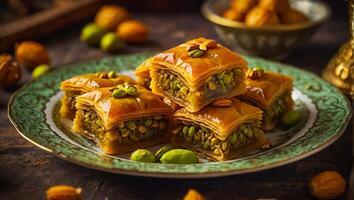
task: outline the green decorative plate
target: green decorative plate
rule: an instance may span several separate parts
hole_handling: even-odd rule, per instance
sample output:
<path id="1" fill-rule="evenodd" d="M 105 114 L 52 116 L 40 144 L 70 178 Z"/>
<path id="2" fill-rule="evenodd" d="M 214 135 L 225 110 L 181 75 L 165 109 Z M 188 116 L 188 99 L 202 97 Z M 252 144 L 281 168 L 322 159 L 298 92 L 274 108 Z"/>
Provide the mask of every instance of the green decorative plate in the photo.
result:
<path id="1" fill-rule="evenodd" d="M 200 164 L 170 165 L 155 163 L 144 163 L 127 160 L 127 155 L 117 157 L 103 154 L 93 143 L 79 136 L 70 133 L 70 121 L 61 120 L 58 116 L 58 103 L 63 94 L 58 88 L 61 81 L 76 75 L 101 71 L 115 70 L 130 74 L 135 67 L 153 54 L 149 53 L 133 55 L 114 57 L 77 64 L 73 64 L 51 72 L 44 76 L 26 85 L 15 93 L 10 101 L 8 110 L 10 119 L 20 134 L 26 139 L 35 145 L 59 157 L 82 166 L 110 172 L 140 176 L 182 178 L 198 178 L 222 176 L 236 174 L 248 173 L 267 169 L 287 164 L 302 159 L 322 150 L 340 137 L 347 125 L 352 112 L 349 102 L 338 90 L 315 75 L 306 71 L 282 64 L 245 56 L 251 66 L 263 66 L 268 70 L 279 72 L 293 77 L 295 81 L 295 87 L 293 94 L 297 107 L 302 113 L 302 119 L 297 125 L 288 130 L 277 129 L 267 134 L 273 146 L 270 150 L 255 151 L 238 159 L 225 162 L 205 162 Z"/>

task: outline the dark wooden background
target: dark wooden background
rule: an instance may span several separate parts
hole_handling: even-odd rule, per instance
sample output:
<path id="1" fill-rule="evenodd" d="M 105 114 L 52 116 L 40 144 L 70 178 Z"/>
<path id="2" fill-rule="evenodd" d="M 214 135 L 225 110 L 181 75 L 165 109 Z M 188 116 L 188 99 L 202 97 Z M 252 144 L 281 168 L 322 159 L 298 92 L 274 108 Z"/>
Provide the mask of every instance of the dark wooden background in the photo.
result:
<path id="1" fill-rule="evenodd" d="M 257 173 L 242 175 L 208 179 L 185 179 L 181 180 L 134 177 L 107 173 L 84 168 L 67 162 L 51 155 L 32 145 L 20 137 L 7 118 L 7 103 L 12 91 L 0 91 L 0 199 L 44 199 L 46 189 L 52 185 L 67 184 L 83 188 L 83 199 L 101 200 L 106 199 L 127 199 L 131 200 L 150 199 L 154 200 L 181 199 L 188 188 L 196 188 L 210 200 L 219 199 L 227 200 L 236 199 L 256 199 L 263 198 L 286 199 L 312 199 L 308 192 L 307 185 L 310 178 L 323 170 L 336 170 L 348 179 L 352 161 L 352 143 L 353 123 L 350 124 L 345 133 L 339 140 L 325 150 L 310 157 L 289 165 Z M 165 5 L 162 0 L 140 1 L 133 1 L 134 5 L 126 0 L 121 2 L 132 10 L 136 17 L 147 23 L 151 28 L 150 40 L 144 45 L 127 47 L 121 54 L 149 51 L 159 51 L 176 45 L 186 40 L 199 36 L 203 36 L 218 39 L 212 27 L 199 13 L 199 5 L 201 1 L 185 1 L 187 4 L 175 3 Z M 346 2 L 342 0 L 327 0 L 333 11 L 333 18 L 318 30 L 312 40 L 293 52 L 291 56 L 283 61 L 313 72 L 319 75 L 330 58 L 347 38 Z M 78 40 L 80 29 L 85 23 L 81 23 L 56 32 L 38 40 L 48 48 L 52 59 L 52 66 L 56 68 L 69 63 L 110 56 L 96 48 L 89 47 Z M 30 79 L 30 72 L 25 71 L 22 83 Z M 176 12 L 161 11 L 171 8 L 178 8 Z M 158 2 L 160 6 L 151 6 Z M 339 199 L 347 199 L 343 196 Z"/>

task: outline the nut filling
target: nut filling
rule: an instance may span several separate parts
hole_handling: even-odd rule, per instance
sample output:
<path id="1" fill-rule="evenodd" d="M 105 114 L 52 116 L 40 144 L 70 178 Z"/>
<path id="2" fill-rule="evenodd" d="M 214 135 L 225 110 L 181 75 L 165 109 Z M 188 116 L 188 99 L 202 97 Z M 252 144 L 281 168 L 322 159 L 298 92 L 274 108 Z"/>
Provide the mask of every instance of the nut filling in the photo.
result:
<path id="1" fill-rule="evenodd" d="M 119 144 L 132 144 L 132 143 L 150 139 L 154 136 L 164 134 L 167 128 L 167 120 L 163 116 L 159 115 L 155 116 L 147 117 L 121 122 L 117 125 L 110 131 L 106 131 L 103 126 L 103 122 L 93 109 L 85 110 L 84 111 L 83 128 L 84 130 L 97 136 L 100 141 L 104 141 L 108 139 L 117 139 Z"/>
<path id="2" fill-rule="evenodd" d="M 287 91 L 276 99 L 269 109 L 265 110 L 264 113 L 264 117 L 265 123 L 270 123 L 282 116 L 287 110 L 287 105 L 291 104 L 292 100 L 290 91 Z"/>
<path id="3" fill-rule="evenodd" d="M 67 105 L 68 103 L 70 110 L 73 112 L 71 113 L 75 113 L 76 109 L 75 107 L 76 101 L 76 97 L 82 94 L 80 92 L 70 91 L 66 91 L 65 94 L 67 97 Z"/>
<path id="4" fill-rule="evenodd" d="M 192 145 L 197 148 L 202 148 L 208 150 L 212 152 L 216 155 L 224 154 L 236 149 L 240 148 L 254 142 L 259 136 L 261 131 L 259 127 L 261 126 L 261 122 L 257 120 L 257 123 L 246 123 L 237 128 L 230 136 L 223 141 L 220 140 L 215 137 L 210 129 L 188 122 L 183 122 L 175 129 L 173 131 L 174 134 L 177 134 L 177 137 L 182 141 Z"/>
<path id="5" fill-rule="evenodd" d="M 226 93 L 231 90 L 243 79 L 244 73 L 239 69 L 234 69 L 230 70 L 226 70 L 214 75 L 213 75 L 206 79 L 205 83 L 201 87 L 199 90 L 203 98 L 212 98 L 220 95 Z M 178 76 L 174 74 L 167 70 L 159 70 L 158 87 L 164 91 L 174 96 L 184 100 L 188 101 L 188 97 L 190 93 L 189 89 Z"/>

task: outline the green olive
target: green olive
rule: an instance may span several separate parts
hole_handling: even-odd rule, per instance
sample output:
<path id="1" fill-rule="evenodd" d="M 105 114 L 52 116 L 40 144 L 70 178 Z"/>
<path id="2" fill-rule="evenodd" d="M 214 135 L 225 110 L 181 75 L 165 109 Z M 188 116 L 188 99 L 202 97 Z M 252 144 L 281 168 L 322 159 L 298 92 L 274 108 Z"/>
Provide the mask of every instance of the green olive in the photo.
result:
<path id="1" fill-rule="evenodd" d="M 115 52 L 124 47 L 124 43 L 119 39 L 115 33 L 106 33 L 102 38 L 100 42 L 100 46 L 102 50 L 110 52 Z"/>
<path id="2" fill-rule="evenodd" d="M 155 158 L 154 154 L 149 151 L 145 149 L 138 149 L 134 151 L 131 155 L 130 159 L 135 161 L 142 162 L 152 163 L 155 162 Z"/>
<path id="3" fill-rule="evenodd" d="M 155 156 L 156 160 L 159 161 L 160 161 L 161 157 L 167 152 L 173 149 L 172 146 L 168 145 L 164 145 L 166 146 L 163 146 L 156 151 Z"/>
<path id="4" fill-rule="evenodd" d="M 161 160 L 160 158 L 161 163 L 168 164 L 190 164 L 197 163 L 198 161 L 197 155 L 192 151 L 184 149 L 174 149 L 172 150 L 171 150 L 162 155 Z"/>
<path id="5" fill-rule="evenodd" d="M 122 89 L 115 89 L 114 91 L 113 89 L 112 96 L 115 98 L 120 98 L 126 96 L 126 92 Z"/>
<path id="6" fill-rule="evenodd" d="M 42 65 L 38 65 L 33 71 L 32 74 L 32 78 L 35 79 L 36 79 L 49 71 L 50 71 L 51 67 L 50 69 L 49 65 L 45 64 L 40 64 Z"/>
<path id="7" fill-rule="evenodd" d="M 100 41 L 102 37 L 105 33 L 105 31 L 101 28 L 95 24 L 93 23 L 89 23 L 91 24 L 87 24 L 82 30 L 80 36 L 80 40 L 87 43 L 87 44 L 91 45 L 95 45 L 99 44 Z"/>
<path id="8" fill-rule="evenodd" d="M 295 110 L 292 110 L 287 112 L 283 115 L 282 120 L 283 124 L 289 126 L 296 124 L 300 119 L 301 118 L 301 114 L 300 112 Z"/>

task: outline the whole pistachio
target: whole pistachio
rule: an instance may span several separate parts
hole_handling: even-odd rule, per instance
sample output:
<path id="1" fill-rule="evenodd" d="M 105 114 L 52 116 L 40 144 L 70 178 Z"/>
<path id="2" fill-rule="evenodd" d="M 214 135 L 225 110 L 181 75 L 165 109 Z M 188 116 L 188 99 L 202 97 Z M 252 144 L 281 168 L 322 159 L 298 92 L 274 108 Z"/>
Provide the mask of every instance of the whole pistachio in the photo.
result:
<path id="1" fill-rule="evenodd" d="M 126 96 L 126 92 L 122 89 L 115 89 L 114 91 L 113 89 L 112 96 L 115 98 L 120 98 Z"/>
<path id="2" fill-rule="evenodd" d="M 142 162 L 152 163 L 155 162 L 155 157 L 149 150 L 143 149 L 138 149 L 134 151 L 131 155 L 130 159 L 135 161 Z"/>
<path id="3" fill-rule="evenodd" d="M 110 32 L 110 33 L 105 34 L 100 41 L 100 46 L 102 50 L 110 52 L 115 52 L 119 50 L 124 47 L 124 43 L 119 39 L 115 33 Z"/>
<path id="4" fill-rule="evenodd" d="M 105 33 L 104 29 L 103 29 L 95 24 L 94 23 L 90 23 L 85 26 L 84 27 L 81 31 L 80 38 L 80 40 L 90 45 L 97 45 L 99 44 L 101 39 Z"/>
<path id="5" fill-rule="evenodd" d="M 50 67 L 46 64 L 42 64 L 38 66 L 33 70 L 32 74 L 32 78 L 35 79 L 36 79 L 49 71 L 50 71 Z"/>
<path id="6" fill-rule="evenodd" d="M 173 147 L 169 145 L 165 145 L 163 146 L 159 149 L 156 151 L 155 156 L 156 160 L 159 161 L 160 161 L 161 157 L 167 152 L 173 149 Z"/>
<path id="7" fill-rule="evenodd" d="M 193 58 L 197 58 L 203 56 L 205 53 L 205 51 L 200 49 L 194 49 L 196 50 L 192 50 L 188 52 L 191 57 Z"/>
<path id="8" fill-rule="evenodd" d="M 197 155 L 192 151 L 184 149 L 174 149 L 172 150 L 171 150 L 162 155 L 161 160 L 160 158 L 161 163 L 168 164 L 190 164 L 197 163 L 198 161 Z"/>
<path id="9" fill-rule="evenodd" d="M 300 112 L 295 110 L 292 110 L 287 112 L 283 115 L 282 120 L 283 124 L 289 126 L 296 124 L 300 119 L 301 118 L 301 114 Z"/>

